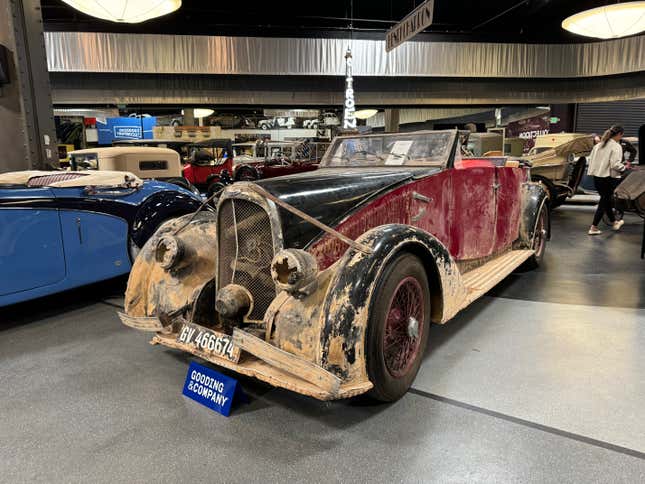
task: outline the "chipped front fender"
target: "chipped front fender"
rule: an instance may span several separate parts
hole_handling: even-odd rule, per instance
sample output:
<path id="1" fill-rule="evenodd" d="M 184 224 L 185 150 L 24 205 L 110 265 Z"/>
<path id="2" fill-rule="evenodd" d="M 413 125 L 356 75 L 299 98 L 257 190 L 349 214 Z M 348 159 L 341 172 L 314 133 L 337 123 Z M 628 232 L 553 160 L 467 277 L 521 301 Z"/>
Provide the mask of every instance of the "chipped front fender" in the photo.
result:
<path id="1" fill-rule="evenodd" d="M 159 317 L 164 325 L 164 317 L 170 317 L 191 307 L 202 288 L 215 277 L 216 255 L 216 231 L 215 214 L 211 212 L 201 212 L 186 226 L 193 214 L 174 219 L 162 225 L 144 246 L 134 262 L 129 278 L 125 298 L 125 312 L 132 317 Z M 169 236 L 174 237 L 184 249 L 173 267 L 164 268 L 156 258 L 156 252 L 160 239 Z"/>
<path id="2" fill-rule="evenodd" d="M 367 381 L 365 354 L 365 335 L 374 291 L 382 271 L 392 257 L 403 251 L 411 251 L 423 261 L 431 283 L 433 305 L 432 318 L 434 322 L 445 322 L 458 312 L 465 297 L 465 290 L 459 270 L 447 249 L 440 241 L 427 232 L 407 225 L 393 224 L 377 227 L 367 232 L 357 240 L 373 249 L 373 253 L 367 254 L 350 249 L 331 269 L 335 270 L 328 288 L 321 315 L 320 365 L 344 379 L 352 381 Z"/>

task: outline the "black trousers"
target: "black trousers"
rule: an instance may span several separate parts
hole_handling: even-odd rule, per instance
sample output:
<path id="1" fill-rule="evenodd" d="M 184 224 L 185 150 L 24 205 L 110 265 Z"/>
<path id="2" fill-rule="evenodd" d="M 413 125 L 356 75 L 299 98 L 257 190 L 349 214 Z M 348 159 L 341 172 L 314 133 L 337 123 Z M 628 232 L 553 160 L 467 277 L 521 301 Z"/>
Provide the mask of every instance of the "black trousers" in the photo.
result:
<path id="1" fill-rule="evenodd" d="M 594 183 L 600 197 L 599 203 L 593 219 L 593 225 L 597 227 L 605 213 L 612 224 L 615 220 L 613 212 L 613 192 L 616 185 L 614 181 L 611 177 L 598 177 L 594 176 Z"/>

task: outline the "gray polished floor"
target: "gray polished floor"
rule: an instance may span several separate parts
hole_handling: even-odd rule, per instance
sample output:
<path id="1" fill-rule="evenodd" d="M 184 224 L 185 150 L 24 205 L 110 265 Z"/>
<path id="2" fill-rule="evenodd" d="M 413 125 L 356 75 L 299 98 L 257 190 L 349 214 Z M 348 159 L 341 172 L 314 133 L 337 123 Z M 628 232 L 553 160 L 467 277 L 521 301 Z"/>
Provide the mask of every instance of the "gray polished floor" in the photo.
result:
<path id="1" fill-rule="evenodd" d="M 123 281 L 115 281 L 0 311 L 0 482 L 332 482 L 645 482 L 645 263 L 638 258 L 640 220 L 630 218 L 624 232 L 590 240 L 584 233 L 591 208 L 566 207 L 554 212 L 554 235 L 545 265 L 539 272 L 515 274 L 490 296 L 483 298 L 446 325 L 432 327 L 430 347 L 412 391 L 394 405 L 374 405 L 361 399 L 326 404 L 242 378 L 241 382 L 251 401 L 225 418 L 180 395 L 190 356 L 147 344 L 147 336 L 122 327 L 115 314 Z M 569 281 L 554 291 L 544 281 Z"/>

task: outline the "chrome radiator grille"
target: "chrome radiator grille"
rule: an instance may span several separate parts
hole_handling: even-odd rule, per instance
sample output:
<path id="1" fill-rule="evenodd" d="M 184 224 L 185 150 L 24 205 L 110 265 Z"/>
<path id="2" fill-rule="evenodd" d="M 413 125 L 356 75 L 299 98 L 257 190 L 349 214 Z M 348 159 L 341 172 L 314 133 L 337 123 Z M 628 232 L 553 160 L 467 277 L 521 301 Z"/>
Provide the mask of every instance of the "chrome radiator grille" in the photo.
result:
<path id="1" fill-rule="evenodd" d="M 233 283 L 240 285 L 248 289 L 253 297 L 254 303 L 252 311 L 248 318 L 249 321 L 262 321 L 265 312 L 276 295 L 276 290 L 271 275 L 270 266 L 274 253 L 271 223 L 267 212 L 257 204 L 243 199 L 227 199 L 220 205 L 218 213 L 218 288 Z"/>

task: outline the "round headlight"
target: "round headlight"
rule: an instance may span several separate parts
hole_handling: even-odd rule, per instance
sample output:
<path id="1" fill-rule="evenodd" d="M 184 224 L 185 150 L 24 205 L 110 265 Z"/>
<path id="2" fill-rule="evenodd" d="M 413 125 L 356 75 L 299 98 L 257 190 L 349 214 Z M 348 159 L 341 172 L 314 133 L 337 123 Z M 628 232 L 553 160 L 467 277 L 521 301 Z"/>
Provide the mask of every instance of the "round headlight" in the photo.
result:
<path id="1" fill-rule="evenodd" d="M 279 252 L 273 259 L 271 266 L 271 271 L 272 277 L 278 289 L 286 291 L 290 293 L 309 293 L 310 289 L 315 288 L 316 277 L 318 270 L 316 259 L 306 251 L 298 249 L 287 249 Z"/>
<path id="2" fill-rule="evenodd" d="M 155 249 L 155 260 L 161 267 L 167 270 L 173 267 L 180 260 L 183 253 L 183 248 L 181 243 L 177 238 L 170 235 L 167 235 L 160 238 Z"/>

